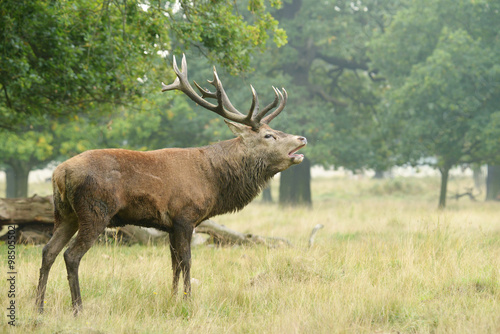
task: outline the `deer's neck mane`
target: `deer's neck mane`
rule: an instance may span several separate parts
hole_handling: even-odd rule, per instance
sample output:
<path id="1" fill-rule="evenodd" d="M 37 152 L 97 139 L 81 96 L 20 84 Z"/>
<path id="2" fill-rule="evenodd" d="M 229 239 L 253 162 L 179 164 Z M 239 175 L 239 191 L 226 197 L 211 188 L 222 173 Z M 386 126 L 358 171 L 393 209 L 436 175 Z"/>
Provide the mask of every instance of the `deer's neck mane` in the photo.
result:
<path id="1" fill-rule="evenodd" d="M 268 168 L 262 157 L 256 156 L 249 154 L 239 138 L 236 138 L 231 140 L 220 142 L 205 148 L 208 154 L 208 158 L 213 169 L 213 174 L 215 181 L 219 188 L 216 206 L 214 209 L 214 215 L 240 210 L 256 197 L 274 175 Z"/>

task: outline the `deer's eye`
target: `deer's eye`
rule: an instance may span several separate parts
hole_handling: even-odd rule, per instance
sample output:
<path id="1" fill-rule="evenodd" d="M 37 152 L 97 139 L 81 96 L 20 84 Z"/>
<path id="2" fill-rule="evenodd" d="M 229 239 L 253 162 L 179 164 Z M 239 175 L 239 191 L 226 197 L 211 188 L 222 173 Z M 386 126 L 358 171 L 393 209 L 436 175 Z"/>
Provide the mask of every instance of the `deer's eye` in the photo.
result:
<path id="1" fill-rule="evenodd" d="M 269 139 L 271 138 L 276 139 L 272 134 L 266 134 L 264 137 L 264 138 Z"/>

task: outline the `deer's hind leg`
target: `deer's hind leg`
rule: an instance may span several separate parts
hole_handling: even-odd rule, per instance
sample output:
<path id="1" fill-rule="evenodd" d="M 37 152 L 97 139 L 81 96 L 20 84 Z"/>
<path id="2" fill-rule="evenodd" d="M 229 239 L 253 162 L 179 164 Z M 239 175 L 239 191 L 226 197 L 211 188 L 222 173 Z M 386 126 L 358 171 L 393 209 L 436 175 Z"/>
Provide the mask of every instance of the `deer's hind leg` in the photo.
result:
<path id="1" fill-rule="evenodd" d="M 108 210 L 109 206 L 98 200 L 91 203 L 81 203 L 76 209 L 78 218 L 79 230 L 78 234 L 70 244 L 64 255 L 71 295 L 74 314 L 76 315 L 82 310 L 82 300 L 80 290 L 78 272 L 80 262 L 82 258 L 109 224 L 112 217 L 117 212 Z"/>
<path id="2" fill-rule="evenodd" d="M 37 292 L 36 303 L 38 306 L 40 314 L 43 312 L 44 304 L 44 299 L 46 288 L 49 272 L 57 256 L 75 233 L 78 229 L 77 219 L 75 213 L 69 213 L 63 216 L 57 208 L 55 211 L 55 227 L 53 235 L 49 241 L 44 247 L 42 253 L 42 264 L 40 270 L 40 274 Z"/>

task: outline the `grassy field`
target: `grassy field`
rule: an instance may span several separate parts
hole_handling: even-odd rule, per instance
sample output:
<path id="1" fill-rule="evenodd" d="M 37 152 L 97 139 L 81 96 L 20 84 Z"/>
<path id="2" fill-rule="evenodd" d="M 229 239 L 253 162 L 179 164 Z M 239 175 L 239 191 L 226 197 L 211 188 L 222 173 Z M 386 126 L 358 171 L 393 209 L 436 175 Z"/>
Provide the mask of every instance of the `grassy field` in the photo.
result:
<path id="1" fill-rule="evenodd" d="M 334 178 L 320 178 L 313 181 L 314 204 L 312 209 L 279 207 L 255 202 L 239 213 L 217 217 L 216 221 L 238 231 L 287 238 L 294 244 L 293 248 L 268 249 L 262 246 L 223 248 L 200 246 L 193 249 L 192 277 L 197 280 L 190 300 L 170 297 L 171 272 L 168 246 L 137 246 L 95 245 L 83 259 L 80 268 L 80 280 L 85 311 L 75 319 L 72 314 L 69 289 L 62 255 L 58 258 L 50 274 L 46 297 L 46 313 L 38 315 L 34 307 L 35 291 L 41 259 L 41 246 L 17 246 L 16 263 L 18 270 L 16 285 L 17 322 L 16 331 L 23 333 L 345 333 L 500 333 L 500 203 L 492 203 L 449 200 L 448 209 L 441 211 L 436 210 L 439 180 L 434 178 L 381 180 Z M 453 178 L 450 182 L 450 194 L 465 189 L 471 180 Z M 0 281 L 0 302 L 4 315 L 8 304 L 6 279 Z M 307 247 L 309 233 L 318 222 L 325 226 L 318 234 L 312 248 Z M 7 316 L 1 315 L 0 332 L 10 331 Z M 2 259 L 7 252 L 7 245 L 0 245 Z M 9 269 L 3 260 L 3 278 Z"/>

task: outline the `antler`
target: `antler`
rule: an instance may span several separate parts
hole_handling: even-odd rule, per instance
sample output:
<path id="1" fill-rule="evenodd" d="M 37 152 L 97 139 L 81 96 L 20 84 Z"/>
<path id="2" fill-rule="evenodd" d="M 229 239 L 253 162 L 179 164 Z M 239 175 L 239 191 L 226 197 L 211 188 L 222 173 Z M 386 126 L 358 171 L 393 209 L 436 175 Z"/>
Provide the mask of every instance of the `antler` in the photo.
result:
<path id="1" fill-rule="evenodd" d="M 195 85 L 202 95 L 198 95 L 189 83 L 187 72 L 187 65 L 185 55 L 182 56 L 181 70 L 178 68 L 175 57 L 173 59 L 173 68 L 177 76 L 172 84 L 166 86 L 162 81 L 162 92 L 176 89 L 182 91 L 193 101 L 206 109 L 210 110 L 229 120 L 252 127 L 255 131 L 263 124 L 267 124 L 271 121 L 284 109 L 287 99 L 287 94 L 284 88 L 280 91 L 274 87 L 275 97 L 274 101 L 259 111 L 259 101 L 255 90 L 251 85 L 252 95 L 252 103 L 249 111 L 246 115 L 237 110 L 232 104 L 226 94 L 214 66 L 214 79 L 208 82 L 214 86 L 216 90 L 214 93 L 200 86 L 194 81 Z M 217 105 L 208 102 L 205 98 L 212 98 L 217 100 Z M 278 106 L 272 113 L 264 117 L 268 112 Z"/>

